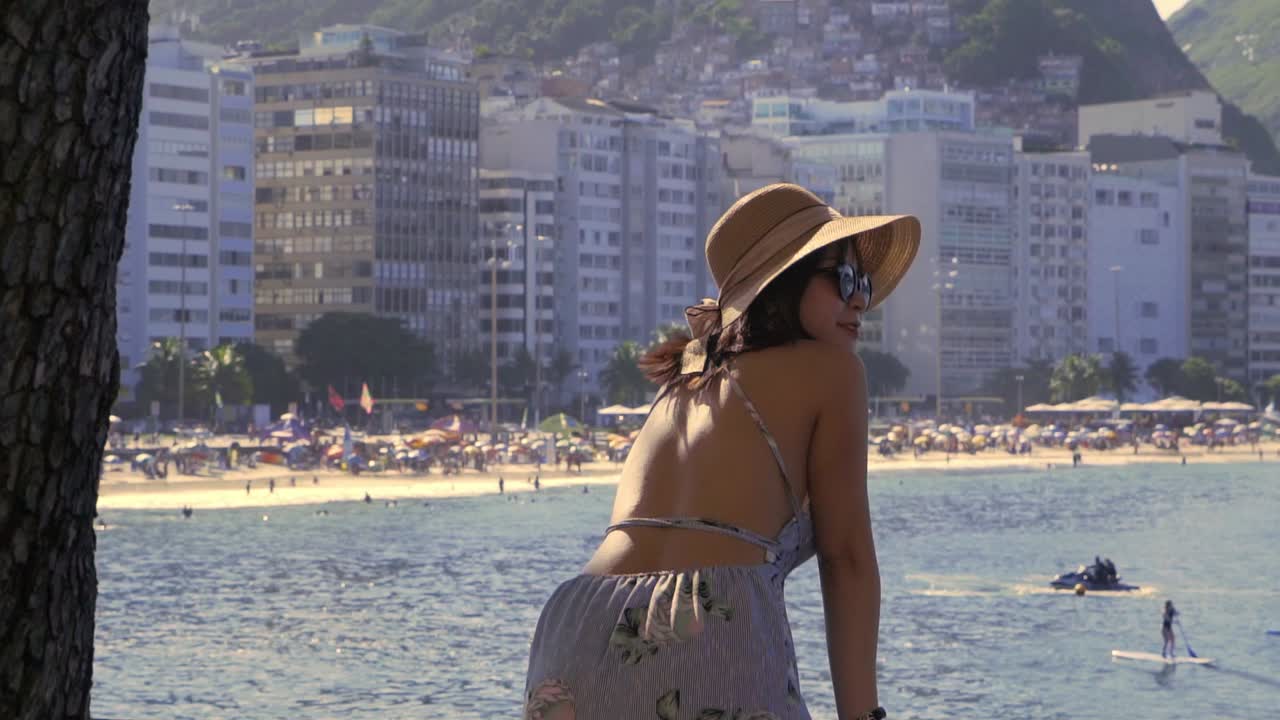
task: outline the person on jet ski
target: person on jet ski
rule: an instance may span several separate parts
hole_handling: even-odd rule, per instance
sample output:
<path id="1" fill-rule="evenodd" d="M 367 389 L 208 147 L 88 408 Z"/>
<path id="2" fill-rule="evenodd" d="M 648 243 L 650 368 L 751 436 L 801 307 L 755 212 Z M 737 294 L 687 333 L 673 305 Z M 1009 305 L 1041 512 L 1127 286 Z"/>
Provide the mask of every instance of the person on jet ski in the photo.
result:
<path id="1" fill-rule="evenodd" d="M 1110 558 L 1106 558 L 1104 561 L 1107 575 L 1109 579 L 1108 582 L 1112 584 L 1118 582 L 1118 575 L 1116 567 Z"/>

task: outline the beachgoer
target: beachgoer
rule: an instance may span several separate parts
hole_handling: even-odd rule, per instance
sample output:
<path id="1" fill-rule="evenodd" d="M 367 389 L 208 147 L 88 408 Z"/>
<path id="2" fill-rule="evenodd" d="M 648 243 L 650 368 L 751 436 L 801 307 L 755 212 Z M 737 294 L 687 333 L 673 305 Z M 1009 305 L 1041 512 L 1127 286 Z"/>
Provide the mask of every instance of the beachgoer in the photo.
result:
<path id="1" fill-rule="evenodd" d="M 269 479 L 269 493 L 274 493 L 275 486 L 275 482 L 274 478 L 270 478 L 272 479 Z"/>
<path id="2" fill-rule="evenodd" d="M 907 271 L 918 247 L 920 226 L 912 217 L 844 218 L 802 187 L 780 184 L 759 189 L 735 203 L 708 235 L 705 255 L 721 296 L 686 310 L 693 337 L 677 335 L 648 352 L 641 367 L 661 389 L 621 471 L 611 522 L 582 574 L 560 585 L 546 604 L 534 635 L 526 684 L 525 717 L 647 718 L 733 716 L 807 718 L 796 672 L 796 656 L 783 597 L 784 578 L 798 566 L 818 554 L 835 704 L 845 720 L 883 717 L 875 682 L 880 589 L 866 486 L 867 446 L 847 439 L 867 436 L 866 372 L 855 350 L 864 313 L 881 303 Z"/>
<path id="3" fill-rule="evenodd" d="M 540 490 L 540 478 L 539 478 L 535 476 L 533 486 L 536 492 Z"/>
<path id="4" fill-rule="evenodd" d="M 504 488 L 505 484 L 504 479 L 500 476 L 498 480 L 498 490 L 500 495 L 504 493 Z"/>
<path id="5" fill-rule="evenodd" d="M 1162 636 L 1163 640 L 1162 657 L 1174 658 L 1176 654 L 1176 640 L 1173 628 L 1173 624 L 1175 619 L 1178 614 L 1171 601 L 1166 601 L 1162 616 Z"/>
<path id="6" fill-rule="evenodd" d="M 372 499 L 370 495 L 366 492 L 364 496 L 364 501 L 367 505 L 372 503 Z"/>
<path id="7" fill-rule="evenodd" d="M 250 494 L 251 488 L 251 480 L 247 481 L 246 482 L 245 487 L 246 495 Z"/>

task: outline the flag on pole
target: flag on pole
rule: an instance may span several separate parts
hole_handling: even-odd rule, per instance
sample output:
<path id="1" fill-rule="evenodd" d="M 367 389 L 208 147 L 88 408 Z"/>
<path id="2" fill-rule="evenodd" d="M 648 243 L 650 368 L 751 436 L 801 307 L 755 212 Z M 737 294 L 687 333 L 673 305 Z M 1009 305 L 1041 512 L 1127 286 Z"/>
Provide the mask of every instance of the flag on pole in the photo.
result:
<path id="1" fill-rule="evenodd" d="M 345 402 L 339 393 L 334 389 L 332 385 L 328 385 L 328 400 L 330 404 L 336 412 L 342 412 L 345 407 Z"/>
<path id="2" fill-rule="evenodd" d="M 374 400 L 371 395 L 367 385 L 367 383 L 362 383 L 362 391 L 360 401 L 360 405 L 367 414 L 371 414 L 374 404 Z"/>
<path id="3" fill-rule="evenodd" d="M 223 408 L 223 401 L 221 396 L 220 391 L 215 391 L 215 403 L 217 408 Z"/>

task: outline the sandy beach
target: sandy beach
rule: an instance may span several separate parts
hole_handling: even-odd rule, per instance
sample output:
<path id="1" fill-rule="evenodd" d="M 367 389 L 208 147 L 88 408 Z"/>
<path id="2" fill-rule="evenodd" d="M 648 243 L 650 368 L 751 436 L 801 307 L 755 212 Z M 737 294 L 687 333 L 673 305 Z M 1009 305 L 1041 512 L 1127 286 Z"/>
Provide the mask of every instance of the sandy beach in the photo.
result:
<path id="1" fill-rule="evenodd" d="M 465 470 L 459 475 L 382 473 L 363 473 L 358 476 L 332 469 L 296 472 L 280 466 L 261 465 L 253 469 L 243 467 L 217 474 L 180 475 L 172 471 L 166 480 L 150 480 L 124 466 L 108 466 L 101 480 L 98 511 L 118 509 L 179 509 L 185 505 L 198 509 L 237 508 L 361 501 L 367 492 L 375 503 L 393 500 L 471 496 L 497 493 L 498 478 L 504 478 L 507 493 L 533 492 L 534 465 L 515 464 L 494 466 L 484 472 Z M 1071 471 L 1071 451 L 1059 448 L 1037 448 L 1031 455 L 1015 456 L 997 451 L 947 456 L 934 452 L 917 459 L 907 453 L 886 459 L 873 451 L 869 458 L 869 473 L 902 472 L 966 472 L 1032 470 Z M 1180 464 L 1185 455 L 1188 465 L 1265 462 L 1280 465 L 1280 441 L 1259 443 L 1256 450 L 1246 445 L 1209 451 L 1199 446 L 1187 446 L 1181 454 L 1143 446 L 1137 455 L 1129 448 L 1083 452 L 1084 466 L 1153 465 Z M 542 487 L 591 486 L 616 484 L 622 465 L 610 462 L 584 463 L 581 473 L 544 466 L 539 476 Z M 274 492 L 268 488 L 274 479 Z"/>

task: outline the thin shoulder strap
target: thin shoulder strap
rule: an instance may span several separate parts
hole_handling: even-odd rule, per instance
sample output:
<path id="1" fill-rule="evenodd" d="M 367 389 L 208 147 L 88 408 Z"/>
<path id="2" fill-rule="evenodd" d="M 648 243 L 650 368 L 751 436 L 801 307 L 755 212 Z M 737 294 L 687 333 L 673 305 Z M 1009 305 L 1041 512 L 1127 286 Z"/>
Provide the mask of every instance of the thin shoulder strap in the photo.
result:
<path id="1" fill-rule="evenodd" d="M 741 397 L 748 412 L 762 433 L 775 459 L 782 476 L 787 496 L 795 516 L 801 513 L 800 503 L 797 499 L 782 455 L 775 439 L 766 426 L 757 409 L 739 383 L 729 371 L 724 372 L 733 390 Z"/>

